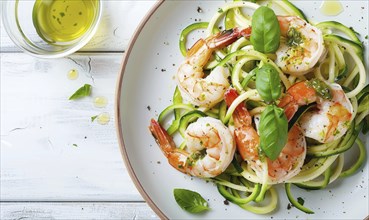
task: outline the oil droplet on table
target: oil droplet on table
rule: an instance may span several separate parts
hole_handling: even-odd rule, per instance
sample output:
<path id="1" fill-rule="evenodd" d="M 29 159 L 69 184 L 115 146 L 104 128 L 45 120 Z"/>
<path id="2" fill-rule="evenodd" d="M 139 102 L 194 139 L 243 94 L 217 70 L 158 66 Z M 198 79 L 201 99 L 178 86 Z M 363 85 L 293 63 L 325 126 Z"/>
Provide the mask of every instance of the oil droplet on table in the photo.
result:
<path id="1" fill-rule="evenodd" d="M 110 116 L 109 113 L 105 112 L 100 114 L 97 116 L 97 122 L 102 125 L 104 125 L 108 124 L 110 120 Z"/>
<path id="2" fill-rule="evenodd" d="M 106 98 L 102 96 L 97 96 L 99 97 L 95 97 L 94 102 L 94 106 L 98 108 L 102 108 L 106 106 L 108 103 L 108 102 L 107 98 Z"/>
<path id="3" fill-rule="evenodd" d="M 320 7 L 320 12 L 321 10 L 322 14 L 330 16 L 334 16 L 339 14 L 343 11 L 343 7 L 340 1 L 336 0 L 325 0 L 327 1 L 323 1 Z"/>
<path id="4" fill-rule="evenodd" d="M 68 79 L 73 80 L 77 79 L 79 75 L 78 71 L 75 69 L 73 69 L 69 71 L 67 75 Z"/>

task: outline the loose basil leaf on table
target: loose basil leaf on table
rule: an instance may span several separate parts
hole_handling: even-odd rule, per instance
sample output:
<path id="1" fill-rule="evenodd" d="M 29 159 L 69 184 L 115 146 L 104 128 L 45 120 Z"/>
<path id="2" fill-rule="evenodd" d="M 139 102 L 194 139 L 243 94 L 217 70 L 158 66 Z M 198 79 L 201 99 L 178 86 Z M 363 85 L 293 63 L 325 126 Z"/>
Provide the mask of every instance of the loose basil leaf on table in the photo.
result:
<path id="1" fill-rule="evenodd" d="M 178 188 L 173 190 L 174 196 L 177 203 L 181 208 L 191 213 L 197 213 L 205 211 L 210 209 L 208 206 L 208 204 L 204 198 L 198 193 L 190 190 L 184 189 L 178 189 Z"/>
<path id="2" fill-rule="evenodd" d="M 93 121 L 99 116 L 97 115 L 93 115 L 95 116 L 91 116 L 91 122 L 95 122 Z"/>
<path id="3" fill-rule="evenodd" d="M 69 97 L 69 100 L 74 100 L 82 98 L 90 95 L 91 91 L 91 85 L 87 84 L 85 84 L 85 85 L 79 88 L 73 95 Z"/>
<path id="4" fill-rule="evenodd" d="M 275 68 L 270 64 L 265 64 L 260 68 L 255 70 L 256 72 L 256 88 L 261 97 L 267 102 L 269 102 L 277 100 L 281 95 L 281 89 L 282 91 L 279 74 Z"/>
<path id="5" fill-rule="evenodd" d="M 273 10 L 265 6 L 260 6 L 254 13 L 252 17 L 252 29 L 251 36 L 250 40 L 255 50 L 264 53 L 273 53 L 279 48 L 280 38 L 281 33 L 280 32 L 280 28 L 278 20 Z"/>
<path id="6" fill-rule="evenodd" d="M 260 143 L 260 147 L 267 157 L 273 160 L 277 159 L 280 153 L 287 142 L 288 128 L 288 121 L 283 109 L 278 107 L 274 105 L 268 105 L 265 109 L 261 115 L 259 127 Z"/>

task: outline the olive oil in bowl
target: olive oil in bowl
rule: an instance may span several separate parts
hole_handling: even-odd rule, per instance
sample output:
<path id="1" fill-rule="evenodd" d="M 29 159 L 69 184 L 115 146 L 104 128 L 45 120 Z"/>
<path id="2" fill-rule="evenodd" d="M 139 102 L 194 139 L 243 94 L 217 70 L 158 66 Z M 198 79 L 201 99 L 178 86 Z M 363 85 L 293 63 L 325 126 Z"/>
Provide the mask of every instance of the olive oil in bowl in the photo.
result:
<path id="1" fill-rule="evenodd" d="M 38 34 L 42 39 L 51 44 L 60 44 L 60 45 L 72 43 L 80 38 L 91 27 L 98 12 L 99 1 L 95 0 L 36 0 L 33 9 L 32 15 L 33 23 Z"/>

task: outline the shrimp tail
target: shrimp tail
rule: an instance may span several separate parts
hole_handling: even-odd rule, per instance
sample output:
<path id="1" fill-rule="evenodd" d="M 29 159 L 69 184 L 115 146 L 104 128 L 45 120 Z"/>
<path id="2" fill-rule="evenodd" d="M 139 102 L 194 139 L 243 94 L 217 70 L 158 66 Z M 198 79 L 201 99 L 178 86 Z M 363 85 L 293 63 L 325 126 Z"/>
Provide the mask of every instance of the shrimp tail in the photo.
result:
<path id="1" fill-rule="evenodd" d="M 290 121 L 294 115 L 297 111 L 298 110 L 298 106 L 291 95 L 287 94 L 281 99 L 281 100 L 279 104 L 278 103 L 278 107 L 283 108 L 288 121 Z"/>
<path id="2" fill-rule="evenodd" d="M 246 125 L 250 125 L 251 123 L 251 118 L 249 113 L 246 107 L 241 103 L 236 108 L 233 114 L 233 116 L 235 123 L 241 125 L 241 124 Z M 225 98 L 224 98 L 227 105 L 229 107 L 238 96 L 238 94 L 236 90 L 234 89 L 228 89 L 225 94 Z"/>
<path id="3" fill-rule="evenodd" d="M 189 155 L 184 151 L 177 148 L 176 148 L 175 144 L 172 138 L 166 131 L 156 120 L 152 119 L 149 128 L 155 140 L 161 149 L 164 154 L 167 158 L 170 165 L 179 171 L 184 173 L 188 173 L 189 168 L 188 168 L 186 163 L 186 159 Z"/>
<path id="4" fill-rule="evenodd" d="M 240 30 L 238 28 L 234 28 L 236 29 L 236 33 L 237 31 L 241 37 L 242 36 L 246 38 L 250 38 L 252 30 L 251 25 L 250 27 Z"/>
<path id="5" fill-rule="evenodd" d="M 228 89 L 225 94 L 225 101 L 228 107 L 229 107 L 238 96 L 238 94 L 236 90 L 231 88 L 232 89 Z M 237 107 L 238 109 L 238 106 Z"/>
<path id="6" fill-rule="evenodd" d="M 236 28 L 225 30 L 220 32 L 216 35 L 214 37 L 208 38 L 206 40 L 208 47 L 212 49 L 224 47 L 231 44 L 241 37 L 246 37 L 246 38 L 250 37 L 251 33 L 251 27 L 246 28 L 241 30 L 237 27 Z"/>
<path id="7" fill-rule="evenodd" d="M 317 97 L 316 92 L 311 86 L 310 87 L 307 81 L 302 81 L 293 85 L 287 90 L 287 94 L 281 99 L 279 105 L 278 103 L 278 107 L 284 108 L 287 119 L 290 120 L 298 110 L 299 106 L 303 106 L 317 101 Z"/>
<path id="8" fill-rule="evenodd" d="M 149 127 L 151 133 L 155 139 L 155 140 L 167 158 L 168 156 L 168 154 L 173 151 L 174 148 L 176 148 L 175 144 L 172 138 L 166 131 L 156 120 L 152 119 Z"/>
<path id="9" fill-rule="evenodd" d="M 199 39 L 188 51 L 186 56 L 189 60 L 189 63 L 196 64 L 200 66 L 204 65 L 209 59 L 211 54 L 215 49 L 222 48 L 231 44 L 241 37 L 249 37 L 251 34 L 251 27 L 244 29 L 240 30 L 237 26 L 236 28 L 225 30 L 220 32 L 205 39 Z M 196 54 L 202 54 L 202 56 L 196 57 L 195 61 L 191 58 Z M 200 60 L 196 60 L 200 58 L 198 57 L 202 58 Z"/>
<path id="10" fill-rule="evenodd" d="M 251 126 L 252 120 L 251 122 L 251 117 L 246 107 L 241 103 L 235 109 L 232 115 L 233 116 L 234 124 L 236 128 L 234 132 L 236 143 L 237 148 L 243 160 L 256 160 L 259 156 L 253 152 L 256 152 L 259 145 L 259 138 L 257 133 L 255 129 Z M 225 101 L 228 107 L 231 105 L 238 96 L 237 90 L 233 89 L 228 89 L 225 94 Z"/>

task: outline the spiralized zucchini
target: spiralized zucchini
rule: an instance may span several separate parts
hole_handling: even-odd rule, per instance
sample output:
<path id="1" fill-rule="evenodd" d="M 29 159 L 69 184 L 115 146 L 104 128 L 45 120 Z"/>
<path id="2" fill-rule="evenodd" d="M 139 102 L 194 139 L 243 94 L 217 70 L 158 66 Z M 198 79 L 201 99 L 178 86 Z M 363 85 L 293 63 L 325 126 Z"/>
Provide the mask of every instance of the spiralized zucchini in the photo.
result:
<path id="1" fill-rule="evenodd" d="M 264 102 L 255 87 L 255 68 L 266 63 L 272 65 L 278 72 L 284 92 L 294 84 L 300 81 L 316 78 L 327 82 L 340 84 L 343 88 L 353 107 L 353 120 L 344 136 L 328 143 L 321 144 L 311 141 L 307 142 L 307 155 L 300 172 L 285 182 L 285 188 L 287 196 L 292 205 L 304 212 L 310 214 L 315 213 L 294 199 L 291 186 L 294 185 L 301 188 L 312 190 L 318 190 L 326 188 L 331 183 L 341 178 L 353 175 L 362 167 L 366 157 L 366 148 L 359 135 L 361 131 L 368 130 L 369 114 L 369 89 L 367 85 L 367 74 L 363 61 L 363 54 L 364 48 L 356 32 L 341 23 L 334 21 L 325 21 L 313 25 L 323 31 L 326 57 L 317 64 L 309 74 L 298 76 L 290 75 L 283 72 L 275 62 L 276 54 L 266 54 L 255 51 L 249 39 L 241 38 L 227 47 L 215 51 L 212 58 L 205 67 L 205 69 L 213 69 L 219 66 L 229 67 L 231 75 L 229 80 L 231 85 L 240 94 L 228 108 L 224 100 L 211 108 L 203 108 L 183 102 L 180 92 L 177 87 L 173 96 L 173 104 L 169 106 L 160 113 L 158 121 L 164 125 L 164 119 L 174 116 L 172 122 L 168 125 L 167 130 L 170 135 L 181 134 L 184 138 L 184 132 L 188 125 L 200 117 L 209 116 L 219 119 L 226 125 L 232 127 L 233 123 L 232 115 L 239 104 L 247 101 L 247 107 L 251 117 L 264 111 L 268 103 Z M 259 214 L 271 213 L 277 207 L 278 195 L 273 185 L 267 182 L 259 183 L 257 175 L 247 162 L 241 160 L 239 154 L 236 152 L 233 162 L 223 174 L 209 180 L 215 183 L 220 194 L 229 201 L 248 211 Z M 179 41 L 179 48 L 184 57 L 187 53 L 186 46 L 187 38 L 192 31 L 200 29 L 206 29 L 207 37 L 219 31 L 218 26 L 223 26 L 229 29 L 236 27 L 246 27 L 251 25 L 251 16 L 244 13 L 244 9 L 255 10 L 261 5 L 256 3 L 244 1 L 235 1 L 227 3 L 217 11 L 209 22 L 194 23 L 183 29 Z M 304 13 L 287 0 L 271 2 L 270 6 L 279 8 L 289 15 L 308 20 Z M 359 150 L 359 159 L 346 170 L 344 155 L 353 146 L 357 146 Z M 300 110 L 297 117 L 292 119 L 293 123 L 299 123 L 299 117 L 315 105 L 310 105 Z M 262 161 L 262 165 L 267 171 L 263 174 L 268 176 L 268 169 L 266 163 Z M 187 148 L 185 140 L 179 147 L 183 149 Z"/>

